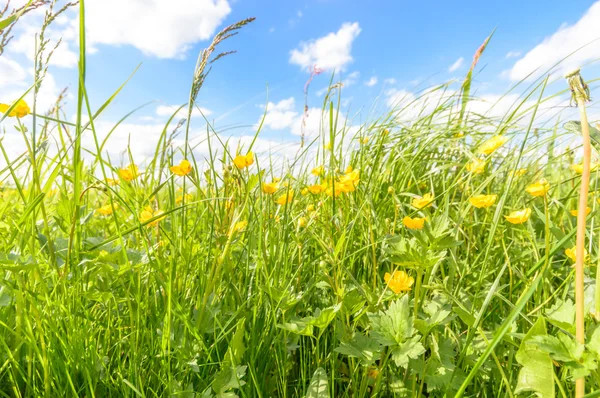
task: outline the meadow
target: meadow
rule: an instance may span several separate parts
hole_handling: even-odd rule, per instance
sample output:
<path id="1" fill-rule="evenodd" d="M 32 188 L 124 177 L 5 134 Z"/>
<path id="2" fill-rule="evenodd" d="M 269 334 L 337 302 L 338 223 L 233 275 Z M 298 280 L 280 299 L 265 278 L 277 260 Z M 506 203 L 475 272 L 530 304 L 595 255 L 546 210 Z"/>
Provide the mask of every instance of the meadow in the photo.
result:
<path id="1" fill-rule="evenodd" d="M 457 89 L 442 84 L 353 128 L 340 111 L 342 88 L 334 83 L 324 98 L 319 135 L 307 137 L 297 153 L 284 159 L 253 150 L 256 139 L 244 145 L 208 127 L 201 142 L 209 146 L 209 156 L 198 156 L 190 142 L 190 117 L 213 61 L 228 62 L 217 47 L 253 20 L 246 20 L 224 29 L 200 55 L 191 86 L 186 119 L 168 118 L 153 157 L 142 162 L 126 150 L 124 163 L 113 162 L 104 152 L 109 135 L 99 136 L 95 123 L 120 92 L 119 88 L 99 109 L 91 109 L 85 82 L 85 13 L 82 7 L 76 118 L 71 120 L 59 102 L 51 111 L 37 109 L 35 99 L 43 78 L 50 49 L 41 46 L 36 61 L 36 80 L 22 98 L 0 98 L 2 128 L 21 134 L 28 151 L 16 155 L 0 141 L 2 154 L 0 212 L 0 396 L 5 397 L 459 397 L 574 396 L 576 379 L 585 380 L 585 397 L 600 397 L 600 301 L 598 255 L 598 168 L 593 159 L 588 208 L 584 277 L 585 345 L 576 338 L 576 229 L 579 194 L 585 172 L 581 146 L 581 120 L 547 117 L 560 111 L 545 106 L 560 98 L 567 109 L 572 93 L 566 80 L 564 90 L 548 94 L 547 86 L 563 78 L 545 75 L 523 86 L 519 99 L 500 118 L 473 111 L 472 79 L 488 40 L 476 51 L 472 67 Z M 0 30 L 19 22 L 18 15 L 0 17 Z M 588 125 L 592 139 L 600 137 L 593 121 Z M 83 136 L 93 137 L 93 147 L 83 147 Z M 586 81 L 593 94 L 594 80 Z"/>

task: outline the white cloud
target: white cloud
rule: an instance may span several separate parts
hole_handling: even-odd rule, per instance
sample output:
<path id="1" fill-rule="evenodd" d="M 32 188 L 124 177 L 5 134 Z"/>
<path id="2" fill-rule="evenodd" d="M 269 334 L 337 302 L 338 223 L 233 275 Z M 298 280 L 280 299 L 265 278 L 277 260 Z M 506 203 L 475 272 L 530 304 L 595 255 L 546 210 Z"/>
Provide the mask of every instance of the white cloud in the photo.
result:
<path id="1" fill-rule="evenodd" d="M 281 130 L 291 128 L 297 121 L 299 114 L 295 109 L 295 99 L 291 96 L 290 98 L 282 100 L 277 103 L 269 102 L 267 105 L 267 112 L 263 121 L 263 125 L 274 130 Z M 260 119 L 257 125 L 260 123 Z"/>
<path id="2" fill-rule="evenodd" d="M 158 116 L 170 117 L 175 113 L 180 106 L 170 105 L 159 105 L 156 109 L 155 113 Z M 213 113 L 208 109 L 200 107 L 200 111 L 195 107 L 192 112 L 192 117 L 198 117 L 202 118 L 203 116 L 207 116 Z M 177 113 L 177 117 L 183 118 L 187 117 L 188 108 L 185 106 Z"/>
<path id="3" fill-rule="evenodd" d="M 562 72 L 580 66 L 586 62 L 597 58 L 600 53 L 600 40 L 594 40 L 599 38 L 600 32 L 598 26 L 600 22 L 600 1 L 596 1 L 574 25 L 562 25 L 554 34 L 545 38 L 543 42 L 528 52 L 516 62 L 508 74 L 512 80 L 522 80 L 539 67 L 548 68 L 568 56 L 557 68 Z M 584 46 L 585 47 L 570 56 L 568 55 Z"/>
<path id="4" fill-rule="evenodd" d="M 298 49 L 291 50 L 290 63 L 298 65 L 304 69 L 308 70 L 315 65 L 319 68 L 327 70 L 336 70 L 341 71 L 345 70 L 346 66 L 353 61 L 351 53 L 353 40 L 357 38 L 361 31 L 359 24 L 356 22 L 352 23 L 344 23 L 336 33 L 332 32 L 325 36 L 308 42 L 301 43 Z"/>
<path id="5" fill-rule="evenodd" d="M 386 78 L 384 81 L 385 84 L 390 85 L 395 85 L 397 82 L 398 81 L 394 78 Z"/>
<path id="6" fill-rule="evenodd" d="M 27 75 L 25 69 L 18 63 L 10 59 L 3 55 L 0 59 L 0 85 L 4 86 L 11 83 L 20 82 L 24 81 Z"/>
<path id="7" fill-rule="evenodd" d="M 449 72 L 453 72 L 457 70 L 463 65 L 464 59 L 465 58 L 461 57 L 457 59 L 448 69 Z"/>
<path id="8" fill-rule="evenodd" d="M 104 44 L 109 45 L 129 45 L 137 48 L 145 54 L 161 58 L 179 58 L 184 56 L 189 48 L 196 42 L 209 39 L 230 12 L 231 8 L 227 0 L 126 0 L 92 0 L 86 2 L 86 24 L 89 34 L 90 45 Z"/>
<path id="9" fill-rule="evenodd" d="M 506 54 L 505 58 L 507 58 L 507 59 L 519 57 L 521 54 L 521 52 L 519 51 L 510 51 Z"/>
<path id="10" fill-rule="evenodd" d="M 376 76 L 372 76 L 369 80 L 364 83 L 365 85 L 370 87 L 375 86 L 378 82 L 378 78 Z"/>
<path id="11" fill-rule="evenodd" d="M 72 68 L 76 66 L 78 61 L 78 46 L 77 42 L 78 38 L 78 27 L 76 18 L 70 10 L 61 15 L 46 29 L 45 38 L 48 42 L 45 49 L 45 55 L 53 51 L 50 61 L 50 65 L 66 68 Z M 24 16 L 15 26 L 14 34 L 14 38 L 10 43 L 8 47 L 8 52 L 23 54 L 28 60 L 32 61 L 35 53 L 36 40 L 39 40 L 39 33 L 44 20 L 44 9 L 41 8 Z M 71 15 L 70 19 L 66 14 Z M 58 43 L 58 48 L 54 48 Z"/>

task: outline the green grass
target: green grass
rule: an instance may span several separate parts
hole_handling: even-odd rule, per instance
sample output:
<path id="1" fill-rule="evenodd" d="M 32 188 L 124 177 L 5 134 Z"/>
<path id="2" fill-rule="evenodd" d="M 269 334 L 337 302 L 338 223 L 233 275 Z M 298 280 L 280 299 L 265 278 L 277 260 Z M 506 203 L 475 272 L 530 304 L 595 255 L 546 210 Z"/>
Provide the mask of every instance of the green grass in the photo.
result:
<path id="1" fill-rule="evenodd" d="M 98 109 L 91 109 L 85 87 L 85 45 L 81 45 L 76 123 L 56 122 L 68 119 L 61 109 L 25 119 L 5 119 L 22 132 L 28 151 L 17 156 L 0 142 L 6 167 L 0 171 L 3 181 L 0 216 L 0 396 L 182 397 L 315 397 L 514 396 L 536 392 L 542 396 L 573 396 L 575 378 L 584 374 L 590 397 L 600 388 L 600 331 L 596 331 L 597 207 L 598 175 L 592 175 L 586 279 L 586 347 L 574 343 L 573 270 L 564 250 L 574 246 L 575 218 L 568 213 L 576 207 L 580 177 L 568 167 L 577 161 L 578 148 L 564 149 L 577 133 L 563 127 L 563 120 L 541 125 L 543 104 L 568 92 L 546 95 L 548 79 L 536 80 L 503 117 L 488 117 L 470 112 L 471 72 L 457 93 L 444 84 L 428 94 L 437 104 L 409 121 L 401 116 L 423 106 L 421 101 L 397 107 L 353 129 L 337 114 L 341 98 L 335 90 L 326 96 L 321 134 L 287 163 L 258 152 L 249 168 L 237 168 L 232 160 L 239 153 L 245 155 L 253 145 L 236 148 L 235 137 L 226 142 L 210 127 L 204 137 L 191 137 L 188 122 L 181 126 L 186 145 L 172 149 L 174 118 L 167 120 L 153 157 L 140 165 L 140 174 L 130 182 L 118 176 L 120 167 L 141 162 L 128 151 L 126 164 L 115 164 L 106 153 L 106 139 L 98 136 L 95 123 L 120 90 Z M 338 196 L 305 193 L 306 186 L 337 182 L 350 165 L 361 177 Z M 212 49 L 201 54 L 191 88 L 188 112 L 192 111 L 212 58 Z M 384 274 L 403 270 L 415 281 L 410 290 L 396 294 L 386 285 Z M 485 140 L 500 133 L 510 141 L 485 157 L 476 151 Z M 552 186 L 546 197 L 531 197 L 524 188 L 544 177 Z M 476 210 L 468 201 L 475 194 L 497 194 L 495 205 Z M 532 208 L 530 220 L 517 226 L 507 222 L 503 216 L 523 208 Z M 174 175 L 169 168 L 186 157 L 194 169 L 185 177 Z M 424 230 L 409 230 L 402 223 L 403 217 L 427 217 Z M 476 156 L 487 161 L 485 172 L 476 175 L 465 168 Z M 416 210 L 411 200 L 429 193 L 435 197 L 431 206 Z M 193 138 L 209 145 L 210 155 L 202 159 L 189 143 Z M 280 177 L 279 191 L 268 195 L 260 187 Z M 82 135 L 94 137 L 94 148 L 82 147 Z M 280 206 L 275 199 L 292 192 L 293 200 Z M 324 174 L 315 177 L 310 170 L 324 164 Z M 81 2 L 81 33 L 85 29 Z M 141 214 L 149 206 L 151 219 Z"/>

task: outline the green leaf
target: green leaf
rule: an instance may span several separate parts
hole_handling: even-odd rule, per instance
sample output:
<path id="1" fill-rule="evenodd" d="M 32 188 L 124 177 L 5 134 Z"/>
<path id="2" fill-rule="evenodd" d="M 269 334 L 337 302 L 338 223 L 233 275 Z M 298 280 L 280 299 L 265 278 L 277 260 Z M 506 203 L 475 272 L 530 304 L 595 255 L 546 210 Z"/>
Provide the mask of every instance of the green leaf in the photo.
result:
<path id="1" fill-rule="evenodd" d="M 336 313 L 341 309 L 342 304 L 339 303 L 335 305 L 324 309 L 323 310 L 319 309 L 316 310 L 314 316 L 310 319 L 309 324 L 317 327 L 323 329 L 327 327 L 335 317 Z"/>
<path id="2" fill-rule="evenodd" d="M 334 349 L 335 352 L 359 359 L 363 365 L 367 366 L 373 363 L 376 358 L 380 355 L 380 344 L 375 340 L 360 333 L 356 333 L 350 341 L 346 342 L 341 342 L 340 346 Z"/>
<path id="3" fill-rule="evenodd" d="M 293 320 L 287 323 L 282 324 L 278 324 L 277 327 L 288 331 L 297 334 L 307 336 L 313 336 L 313 325 L 309 323 L 304 319 L 300 320 Z"/>
<path id="4" fill-rule="evenodd" d="M 515 391 L 516 395 L 523 392 L 535 392 L 539 398 L 550 398 L 555 396 L 554 375 L 552 359 L 548 353 L 543 351 L 537 346 L 532 343 L 533 338 L 537 336 L 547 336 L 546 325 L 543 317 L 539 317 L 535 324 L 533 325 L 523 339 L 519 348 L 516 354 L 516 360 L 522 367 L 519 372 L 517 385 Z"/>
<path id="5" fill-rule="evenodd" d="M 533 337 L 531 342 L 550 355 L 554 360 L 564 362 L 575 362 L 580 360 L 584 351 L 584 346 L 571 338 L 561 333 L 556 338 L 555 336 L 539 335 Z"/>
<path id="6" fill-rule="evenodd" d="M 401 367 L 406 368 L 408 364 L 410 358 L 416 359 L 426 351 L 423 346 L 419 341 L 421 337 L 419 335 L 415 335 L 415 336 L 401 344 L 392 350 L 392 358 L 397 366 Z"/>
<path id="7" fill-rule="evenodd" d="M 592 334 L 590 338 L 586 344 L 586 348 L 600 359 L 600 327 L 597 327 Z"/>
<path id="8" fill-rule="evenodd" d="M 236 331 L 229 345 L 227 356 L 232 366 L 239 366 L 240 364 L 246 348 L 243 341 L 244 337 L 245 329 L 245 317 L 244 319 L 239 320 L 236 327 Z"/>
<path id="9" fill-rule="evenodd" d="M 240 380 L 245 376 L 247 366 L 240 366 L 236 367 L 226 366 L 217 373 L 214 378 L 212 387 L 218 398 L 219 397 L 233 397 L 238 395 L 236 395 L 227 391 L 231 389 L 237 389 L 244 385 L 246 381 Z"/>
<path id="10" fill-rule="evenodd" d="M 314 373 L 313 375 L 306 393 L 305 398 L 330 398 L 328 383 L 328 379 L 326 371 L 323 368 L 319 367 Z"/>
<path id="11" fill-rule="evenodd" d="M 376 313 L 368 313 L 368 317 L 371 323 L 372 329 L 372 337 L 383 346 L 390 346 L 403 343 L 404 341 L 412 336 L 414 331 L 410 312 L 409 295 L 404 295 L 403 297 L 391 303 L 387 311 Z"/>
<path id="12" fill-rule="evenodd" d="M 570 333 L 575 334 L 575 329 L 574 325 L 575 321 L 575 306 L 570 298 L 566 301 L 558 300 L 551 308 L 546 311 L 546 315 L 549 322 L 558 327 L 561 328 Z"/>

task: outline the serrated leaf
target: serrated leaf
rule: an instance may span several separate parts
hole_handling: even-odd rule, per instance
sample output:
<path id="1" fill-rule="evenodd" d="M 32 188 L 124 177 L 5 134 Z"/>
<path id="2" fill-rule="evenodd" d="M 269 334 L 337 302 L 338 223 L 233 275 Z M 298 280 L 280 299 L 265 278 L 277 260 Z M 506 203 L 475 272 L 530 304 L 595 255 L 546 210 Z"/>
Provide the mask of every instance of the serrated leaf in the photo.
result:
<path id="1" fill-rule="evenodd" d="M 336 305 L 322 309 L 316 309 L 315 313 L 308 323 L 319 328 L 323 329 L 327 327 L 335 317 L 336 313 L 341 309 L 342 303 L 335 304 Z"/>
<path id="2" fill-rule="evenodd" d="M 305 320 L 293 320 L 283 324 L 278 324 L 277 327 L 288 331 L 297 334 L 307 336 L 313 336 L 313 325 L 309 323 Z"/>
<path id="3" fill-rule="evenodd" d="M 410 359 L 416 359 L 425 352 L 423 345 L 419 341 L 421 336 L 417 335 L 408 340 L 396 346 L 392 351 L 392 358 L 397 366 L 401 367 L 406 368 Z"/>
<path id="4" fill-rule="evenodd" d="M 539 317 L 535 324 L 533 325 L 523 339 L 519 348 L 516 354 L 516 360 L 522 367 L 519 372 L 517 385 L 515 391 L 516 395 L 523 392 L 534 392 L 539 398 L 550 398 L 555 396 L 554 376 L 554 372 L 552 360 L 550 356 L 547 352 L 542 351 L 539 347 L 532 343 L 533 338 L 537 336 L 547 336 L 546 325 L 543 317 Z"/>
<path id="5" fill-rule="evenodd" d="M 549 322 L 558 327 L 561 328 L 570 333 L 575 334 L 575 329 L 574 325 L 575 321 L 575 306 L 570 298 L 566 301 L 558 300 L 551 308 L 546 311 L 546 315 Z"/>
<path id="6" fill-rule="evenodd" d="M 359 333 L 356 333 L 350 341 L 346 342 L 341 342 L 340 346 L 334 349 L 335 352 L 359 359 L 363 365 L 367 366 L 373 363 L 376 358 L 380 355 L 380 344 L 375 340 Z"/>
<path id="7" fill-rule="evenodd" d="M 387 311 L 375 313 L 368 313 L 368 317 L 371 323 L 372 331 L 371 336 L 383 346 L 390 346 L 403 343 L 404 341 L 412 336 L 414 331 L 410 312 L 409 295 L 404 295 L 403 297 L 391 303 Z"/>
<path id="8" fill-rule="evenodd" d="M 330 398 L 329 390 L 327 373 L 324 369 L 319 367 L 314 373 L 312 377 L 308 388 L 306 393 L 305 398 Z"/>

